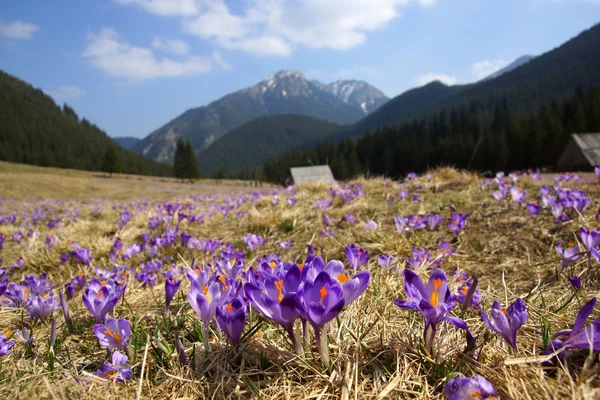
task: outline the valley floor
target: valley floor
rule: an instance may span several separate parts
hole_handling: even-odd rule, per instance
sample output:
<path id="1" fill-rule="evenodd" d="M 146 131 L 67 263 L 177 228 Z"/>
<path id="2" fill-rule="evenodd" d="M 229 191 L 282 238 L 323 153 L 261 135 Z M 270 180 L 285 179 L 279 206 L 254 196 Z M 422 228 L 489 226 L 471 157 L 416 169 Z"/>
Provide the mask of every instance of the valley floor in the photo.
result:
<path id="1" fill-rule="evenodd" d="M 574 349 L 555 366 L 541 366 L 541 354 L 555 332 L 571 328 L 581 307 L 600 293 L 598 262 L 584 255 L 563 269 L 555 245 L 581 242 L 580 227 L 596 228 L 600 185 L 564 182 L 561 187 L 584 190 L 588 203 L 581 212 L 564 205 L 565 221 L 555 224 L 550 206 L 532 217 L 524 204 L 511 201 L 510 192 L 500 204 L 491 196 L 499 185 L 473 174 L 443 168 L 402 184 L 378 179 L 360 180 L 341 185 L 309 184 L 290 189 L 250 188 L 231 183 L 216 185 L 205 181 L 191 186 L 170 180 L 124 176 L 110 179 L 88 172 L 53 170 L 0 163 L 0 229 L 3 278 L 15 284 L 1 299 L 0 328 L 15 345 L 0 360 L 0 396 L 5 398 L 178 399 L 207 398 L 316 399 L 447 398 L 443 391 L 449 379 L 481 375 L 491 382 L 502 399 L 600 398 L 600 367 L 598 353 Z M 316 261 L 305 262 L 308 243 L 323 260 L 342 260 L 346 272 L 331 285 L 341 285 L 354 275 L 344 249 L 353 242 L 362 249 L 356 255 L 371 257 L 357 269 L 371 272 L 368 288 L 329 323 L 328 348 L 332 369 L 324 367 L 312 334 L 308 334 L 303 356 L 297 356 L 285 331 L 252 306 L 238 347 L 228 343 L 224 333 L 211 323 L 208 353 L 203 347 L 201 317 L 191 308 L 186 294 L 192 287 L 182 269 L 208 270 L 223 291 L 269 277 L 272 270 L 282 274 L 295 263 L 309 274 Z M 516 335 L 516 351 L 482 322 L 478 307 L 455 305 L 449 315 L 464 320 L 477 346 L 467 351 L 465 332 L 444 321 L 439 324 L 431 350 L 423 346 L 423 314 L 396 307 L 394 299 L 407 300 L 404 269 L 412 270 L 427 283 L 435 266 L 444 271 L 452 294 L 477 277 L 482 311 L 489 312 L 494 300 L 505 306 L 522 297 L 529 316 Z M 111 381 L 115 374 L 99 379 L 92 374 L 112 359 L 93 333 L 94 319 L 81 299 L 92 277 L 127 287 L 109 316 L 127 319 L 131 326 L 129 360 L 132 376 L 122 383 Z M 43 278 L 45 272 L 51 285 L 39 299 L 52 298 L 81 275 L 88 280 L 67 303 L 70 317 L 66 319 L 59 305 L 54 312 L 57 327 L 54 344 L 50 349 L 51 319 L 31 320 L 31 299 L 20 305 L 11 292 Z M 540 184 L 522 176 L 517 183 L 505 182 L 526 192 L 527 202 L 541 201 Z M 182 284 L 171 305 L 169 316 L 165 315 L 165 277 L 172 273 Z M 432 229 L 413 217 L 403 225 L 401 217 L 440 215 L 443 222 Z M 13 333 L 24 328 L 34 332 L 33 348 L 18 340 Z M 457 212 L 468 213 L 465 227 L 458 235 L 452 232 Z M 214 239 L 227 243 L 212 253 L 201 239 Z M 73 254 L 87 248 L 92 255 L 88 266 Z M 175 344 L 175 333 L 180 337 L 186 361 L 182 363 Z M 567 275 L 580 277 L 583 288 L 574 289 Z M 449 300 L 437 293 L 425 299 L 435 304 Z M 391 268 L 381 268 L 378 256 L 390 256 Z M 241 277 L 232 272 L 232 260 L 244 269 Z M 564 190 L 559 187 L 548 196 L 559 199 Z M 264 274 L 245 274 L 251 266 Z M 157 278 L 156 285 L 145 283 L 150 275 Z M 334 290 L 322 292 L 320 302 Z M 598 307 L 593 308 L 592 317 L 600 315 Z M 142 252 L 131 252 L 142 243 Z"/>

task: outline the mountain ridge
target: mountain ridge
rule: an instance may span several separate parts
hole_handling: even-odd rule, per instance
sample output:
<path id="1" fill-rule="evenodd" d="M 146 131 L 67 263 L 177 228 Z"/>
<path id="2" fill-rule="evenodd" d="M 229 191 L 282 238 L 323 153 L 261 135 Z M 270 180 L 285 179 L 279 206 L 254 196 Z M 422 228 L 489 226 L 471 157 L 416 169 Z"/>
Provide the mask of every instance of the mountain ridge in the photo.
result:
<path id="1" fill-rule="evenodd" d="M 352 124 L 385 103 L 388 99 L 381 91 L 363 81 L 339 81 L 327 84 L 307 79 L 302 72 L 291 70 L 282 70 L 268 76 L 257 84 L 228 94 L 204 106 L 190 109 L 170 121 L 134 145 L 133 150 L 152 159 L 171 163 L 178 137 L 191 140 L 194 149 L 198 152 L 211 146 L 213 142 L 237 127 L 256 118 L 271 115 L 292 114 L 303 115 L 322 120 L 326 122 L 341 124 Z"/>

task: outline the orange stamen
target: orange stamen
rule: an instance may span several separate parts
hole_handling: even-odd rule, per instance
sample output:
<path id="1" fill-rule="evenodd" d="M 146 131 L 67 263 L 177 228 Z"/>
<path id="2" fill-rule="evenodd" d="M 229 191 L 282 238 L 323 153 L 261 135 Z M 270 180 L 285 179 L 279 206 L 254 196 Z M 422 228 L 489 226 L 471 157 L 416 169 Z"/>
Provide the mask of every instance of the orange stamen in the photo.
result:
<path id="1" fill-rule="evenodd" d="M 269 265 L 270 265 L 271 269 L 273 269 L 277 266 L 277 262 L 276 264 L 273 260 Z"/>
<path id="2" fill-rule="evenodd" d="M 301 272 L 303 269 L 304 265 L 302 264 L 297 264 Z"/>
<path id="3" fill-rule="evenodd" d="M 232 305 L 230 302 L 226 307 L 227 311 L 230 312 L 232 311 Z"/>
<path id="4" fill-rule="evenodd" d="M 466 286 L 462 288 L 461 291 L 465 296 L 468 292 L 468 290 Z"/>
<path id="5" fill-rule="evenodd" d="M 349 278 L 344 274 L 341 274 L 337 275 L 337 280 L 341 283 L 343 283 L 349 280 Z"/>
<path id="6" fill-rule="evenodd" d="M 281 302 L 284 296 L 282 292 L 283 286 L 283 280 L 278 280 L 274 282 L 279 294 L 278 297 L 278 301 Z"/>
<path id="7" fill-rule="evenodd" d="M 323 302 L 324 297 L 328 295 L 328 292 L 326 288 L 324 287 L 323 286 L 320 290 L 320 302 Z"/>
<path id="8" fill-rule="evenodd" d="M 434 290 L 430 297 L 430 304 L 435 307 L 439 302 L 439 295 L 438 291 L 442 285 L 443 283 L 440 277 L 436 279 L 435 278 L 433 282 Z"/>

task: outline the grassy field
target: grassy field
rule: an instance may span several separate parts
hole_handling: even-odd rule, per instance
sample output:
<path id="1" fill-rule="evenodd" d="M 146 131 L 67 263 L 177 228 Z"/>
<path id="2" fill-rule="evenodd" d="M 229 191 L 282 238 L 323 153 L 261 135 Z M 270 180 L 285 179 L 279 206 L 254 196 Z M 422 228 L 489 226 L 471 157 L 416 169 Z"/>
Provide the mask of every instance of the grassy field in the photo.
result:
<path id="1" fill-rule="evenodd" d="M 116 174 L 112 177 L 100 172 L 39 167 L 22 164 L 17 164 L 0 161 L 0 198 L 5 199 L 25 200 L 42 199 L 79 200 L 103 199 L 112 200 L 146 199 L 153 200 L 165 200 L 181 196 L 210 193 L 223 193 L 248 191 L 242 182 L 226 180 L 217 185 L 214 180 L 200 180 L 193 184 L 183 183 L 175 178 L 153 177 L 137 175 Z"/>
<path id="2" fill-rule="evenodd" d="M 0 394 L 6 398 L 159 398 L 178 399 L 213 398 L 312 399 L 445 398 L 444 387 L 452 378 L 482 376 L 491 381 L 501 399 L 531 399 L 600 398 L 599 353 L 576 349 L 553 366 L 541 366 L 542 352 L 549 345 L 552 334 L 572 327 L 580 308 L 599 293 L 598 262 L 585 256 L 563 269 L 555 244 L 579 243 L 579 227 L 597 228 L 599 185 L 567 182 L 562 186 L 585 190 L 590 203 L 581 213 L 564 208 L 572 220 L 555 223 L 549 207 L 532 218 L 524 205 L 510 201 L 510 194 L 500 203 L 491 196 L 498 184 L 484 184 L 480 176 L 448 169 L 433 170 L 431 179 L 423 176 L 402 184 L 380 180 L 358 180 L 342 186 L 307 184 L 292 189 L 250 188 L 235 184 L 182 184 L 174 181 L 121 176 L 110 179 L 92 173 L 0 164 L 0 206 L 0 218 L 17 213 L 16 221 L 0 223 L 0 236 L 6 236 L 0 255 L 8 281 L 23 284 L 25 275 L 47 273 L 56 294 L 77 275 L 106 278 L 113 269 L 127 289 L 108 316 L 127 319 L 131 326 L 129 361 L 133 377 L 121 383 L 95 377 L 93 373 L 112 358 L 93 333 L 94 319 L 83 303 L 81 289 L 67 303 L 73 328 L 69 329 L 60 306 L 54 313 L 57 334 L 50 347 L 52 319 L 32 320 L 25 306 L 5 303 L 0 310 L 0 328 L 15 340 L 14 331 L 26 327 L 35 334 L 32 348 L 18 341 L 7 355 L 1 357 Z M 162 261 L 162 271 L 196 267 L 216 272 L 215 264 L 235 258 L 244 271 L 260 268 L 260 259 L 273 269 L 286 261 L 314 268 L 305 262 L 309 243 L 324 260 L 342 260 L 349 277 L 353 276 L 343 249 L 352 242 L 369 251 L 371 258 L 358 269 L 370 271 L 369 288 L 328 324 L 330 367 L 325 366 L 311 332 L 307 335 L 302 354 L 297 355 L 285 331 L 251 306 L 240 343 L 234 347 L 212 322 L 206 350 L 203 344 L 201 319 L 185 297 L 191 286 L 183 273 L 181 286 L 165 316 L 165 278 L 158 272 L 156 286 L 146 288 L 135 278 L 145 263 Z M 449 314 L 465 321 L 477 347 L 467 350 L 465 331 L 440 322 L 431 348 L 423 342 L 423 315 L 395 306 L 394 299 L 406 299 L 404 275 L 415 246 L 429 251 L 432 259 L 413 269 L 426 283 L 436 262 L 447 275 L 449 290 L 456 295 L 463 273 L 478 280 L 482 311 L 488 313 L 494 300 L 505 306 L 522 297 L 528 310 L 527 322 L 518 330 L 516 351 L 483 323 L 477 308 L 456 306 Z M 169 225 L 197 239 L 218 239 L 246 252 L 243 256 L 234 252 L 210 254 L 181 244 L 180 238 L 149 253 L 148 249 L 130 259 L 121 256 L 128 246 L 142 242 L 145 232 L 152 238 L 164 236 Z M 398 232 L 393 217 L 437 213 L 445 219 L 436 230 L 422 229 Z M 73 252 L 77 247 L 89 249 L 94 256 L 89 267 L 73 258 L 61 265 L 61 254 Z M 514 185 L 527 191 L 527 201 L 540 201 L 540 184 L 524 176 Z M 469 214 L 464 230 L 457 236 L 448 229 L 448 222 L 455 211 Z M 242 238 L 249 233 L 268 239 L 266 243 L 251 251 Z M 397 263 L 394 268 L 380 268 L 377 255 L 390 255 Z M 171 207 L 194 218 L 181 220 L 165 218 Z M 566 275 L 579 275 L 584 287 L 575 291 Z M 180 337 L 186 361 L 181 364 L 174 335 Z M 117 225 L 123 210 L 128 210 L 132 217 L 122 228 Z M 445 241 L 457 251 L 448 257 L 438 247 Z M 124 245 L 111 260 L 109 254 L 117 237 Z M 149 230 L 149 217 L 161 217 L 159 228 Z M 51 249 L 44 242 L 50 232 L 59 239 Z M 331 206 L 319 210 L 314 201 L 331 199 Z M 224 285 L 241 285 L 250 279 L 245 275 Z M 377 229 L 365 229 L 366 221 L 375 221 Z M 396 197 L 403 189 L 410 193 L 405 200 Z M 17 231 L 25 236 L 18 243 L 12 239 Z M 341 221 L 351 212 L 356 222 Z M 291 241 L 290 248 L 282 248 L 280 240 Z M 22 267 L 8 269 L 22 257 Z M 285 199 L 297 199 L 292 206 Z"/>

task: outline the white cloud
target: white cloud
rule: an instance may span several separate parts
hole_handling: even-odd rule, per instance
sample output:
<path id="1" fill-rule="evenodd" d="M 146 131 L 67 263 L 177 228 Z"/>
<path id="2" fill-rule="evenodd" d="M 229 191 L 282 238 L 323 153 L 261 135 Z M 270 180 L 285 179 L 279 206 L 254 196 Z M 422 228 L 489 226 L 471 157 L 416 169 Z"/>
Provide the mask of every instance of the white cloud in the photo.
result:
<path id="1" fill-rule="evenodd" d="M 232 70 L 232 68 L 230 64 L 225 61 L 219 53 L 215 51 L 212 55 L 214 61 L 219 68 L 223 70 Z"/>
<path id="2" fill-rule="evenodd" d="M 0 20 L 0 36 L 9 39 L 29 39 L 39 28 L 38 26 L 33 24 L 19 21 L 7 22 Z"/>
<path id="3" fill-rule="evenodd" d="M 367 37 L 370 32 L 383 29 L 393 20 L 399 17 L 401 8 L 410 4 L 426 7 L 433 6 L 437 0 L 250 0 L 235 3 L 243 8 L 239 12 L 233 13 L 225 0 L 203 0 L 196 3 L 198 12 L 182 14 L 182 26 L 184 31 L 215 42 L 218 46 L 228 49 L 237 49 L 257 55 L 269 55 L 288 56 L 297 45 L 318 49 L 347 50 L 367 42 Z M 151 12 L 148 4 L 151 0 L 115 0 L 123 4 L 145 4 L 144 8 Z"/>
<path id="4" fill-rule="evenodd" d="M 152 42 L 152 47 L 167 52 L 177 55 L 184 55 L 190 53 L 190 46 L 186 42 L 179 40 L 173 40 L 161 38 L 155 38 Z"/>
<path id="5" fill-rule="evenodd" d="M 195 0 L 113 0 L 117 3 L 127 5 L 134 4 L 153 14 L 161 16 L 188 16 L 195 15 L 198 11 Z"/>
<path id="6" fill-rule="evenodd" d="M 476 81 L 480 80 L 496 72 L 507 65 L 507 61 L 503 60 L 484 60 L 473 63 L 471 67 L 473 76 Z"/>
<path id="7" fill-rule="evenodd" d="M 189 56 L 180 61 L 167 58 L 157 58 L 152 50 L 148 48 L 134 46 L 120 39 L 116 31 L 111 28 L 104 28 L 97 34 L 89 34 L 89 43 L 82 55 L 88 62 L 113 77 L 136 81 L 142 81 L 162 77 L 172 77 L 202 74 L 210 71 L 213 67 L 213 59 L 205 57 Z"/>
<path id="8" fill-rule="evenodd" d="M 57 101 L 72 100 L 81 97 L 84 93 L 83 89 L 73 85 L 64 85 L 52 90 L 48 90 L 47 93 Z"/>
<path id="9" fill-rule="evenodd" d="M 447 85 L 453 85 L 457 83 L 456 77 L 446 74 L 442 73 L 442 74 L 429 73 L 427 74 L 423 74 L 416 78 L 416 82 L 420 85 L 424 85 L 431 82 L 435 81 L 439 81 Z"/>

